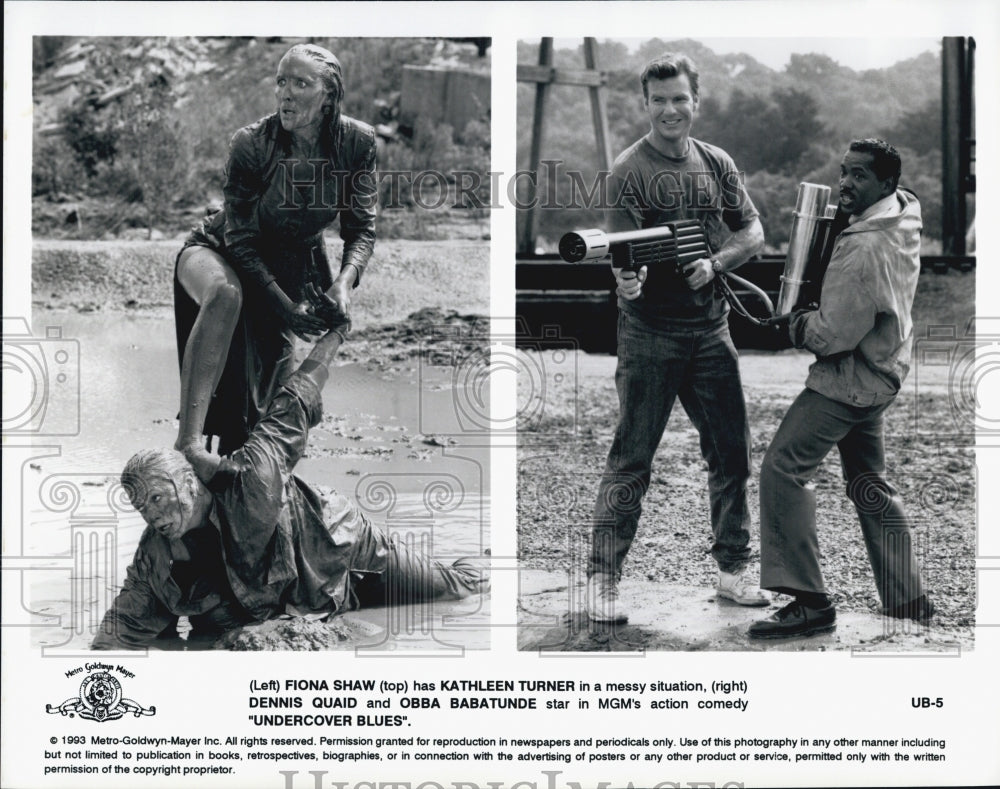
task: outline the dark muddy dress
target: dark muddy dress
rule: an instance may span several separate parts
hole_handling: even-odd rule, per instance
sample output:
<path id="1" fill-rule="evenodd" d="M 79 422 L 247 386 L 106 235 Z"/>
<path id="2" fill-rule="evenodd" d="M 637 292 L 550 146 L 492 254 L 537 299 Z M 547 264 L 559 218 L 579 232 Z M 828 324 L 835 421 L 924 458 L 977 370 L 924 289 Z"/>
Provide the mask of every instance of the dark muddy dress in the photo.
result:
<path id="1" fill-rule="evenodd" d="M 265 289 L 274 280 L 294 303 L 304 300 L 303 288 L 310 282 L 323 292 L 331 286 L 334 278 L 325 250 L 322 232 L 339 218 L 344 247 L 341 267 L 350 263 L 358 268 L 358 283 L 374 248 L 377 193 L 375 177 L 376 143 L 372 127 L 342 115 L 335 135 L 325 130 L 321 143 L 324 159 L 290 163 L 290 137 L 274 114 L 238 131 L 233 138 L 225 174 L 224 207 L 195 227 L 183 246 L 205 246 L 218 252 L 240 277 L 244 303 L 220 382 L 210 405 L 203 433 L 220 437 L 218 451 L 223 455 L 242 445 L 267 406 L 279 382 L 289 373 L 295 337 L 271 307 Z M 175 267 L 174 297 L 178 352 L 180 363 L 199 308 L 177 279 Z"/>

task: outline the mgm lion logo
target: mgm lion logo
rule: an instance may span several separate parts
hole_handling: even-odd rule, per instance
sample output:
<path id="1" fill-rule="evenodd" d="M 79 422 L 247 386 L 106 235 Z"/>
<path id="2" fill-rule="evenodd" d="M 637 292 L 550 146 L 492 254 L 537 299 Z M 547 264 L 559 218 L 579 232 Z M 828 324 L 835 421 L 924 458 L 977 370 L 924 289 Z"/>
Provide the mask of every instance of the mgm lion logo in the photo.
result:
<path id="1" fill-rule="evenodd" d="M 116 678 L 105 672 L 97 672 L 87 676 L 81 684 L 78 697 L 69 699 L 57 706 L 46 704 L 46 712 L 72 717 L 79 714 L 79 717 L 100 722 L 118 719 L 131 712 L 135 717 L 155 715 L 155 706 L 145 708 L 131 699 L 123 698 L 121 683 Z"/>

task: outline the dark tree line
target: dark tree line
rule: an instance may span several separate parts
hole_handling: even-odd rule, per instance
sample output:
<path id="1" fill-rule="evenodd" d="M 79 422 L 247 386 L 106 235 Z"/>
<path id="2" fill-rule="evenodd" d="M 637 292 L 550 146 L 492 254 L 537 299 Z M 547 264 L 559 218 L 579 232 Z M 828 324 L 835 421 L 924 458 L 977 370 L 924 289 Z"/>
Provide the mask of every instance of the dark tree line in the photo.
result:
<path id="1" fill-rule="evenodd" d="M 767 96 L 754 95 L 739 89 L 734 90 L 725 106 L 711 97 L 705 98 L 697 125 L 697 136 L 720 146 L 732 154 L 740 166 L 749 172 L 764 170 L 781 173 L 792 173 L 796 171 L 800 159 L 814 141 L 822 138 L 824 128 L 818 117 L 818 104 L 811 95 L 795 88 L 776 88 Z"/>
<path id="2" fill-rule="evenodd" d="M 700 107 L 692 135 L 726 149 L 744 173 L 750 194 L 760 212 L 769 250 L 780 251 L 787 242 L 799 182 L 807 181 L 830 186 L 835 200 L 840 160 L 851 138 L 880 136 L 899 148 L 903 161 L 903 183 L 917 191 L 923 206 L 925 237 L 940 238 L 941 194 L 941 135 L 940 58 L 931 52 L 888 68 L 858 72 L 820 53 L 793 55 L 785 69 L 775 72 L 744 54 L 718 55 L 697 41 L 664 42 L 654 38 L 631 54 L 624 45 L 610 41 L 599 45 L 598 62 L 607 72 L 605 94 L 613 156 L 649 131 L 638 75 L 645 61 L 666 51 L 682 51 L 693 57 L 701 70 Z M 565 170 L 576 170 L 590 183 L 599 167 L 586 90 L 554 86 L 550 91 L 543 159 L 558 159 Z M 540 245 L 550 251 L 565 230 L 604 223 L 600 211 L 567 209 L 540 212 L 539 231 Z M 518 168 L 527 167 L 534 93 L 524 84 L 518 93 Z M 583 67 L 579 49 L 556 52 L 557 65 Z M 518 61 L 531 64 L 538 55 L 535 42 L 521 42 Z M 555 191 L 564 204 L 569 198 L 569 182 L 558 184 Z M 544 173 L 540 180 L 540 192 L 547 188 Z"/>

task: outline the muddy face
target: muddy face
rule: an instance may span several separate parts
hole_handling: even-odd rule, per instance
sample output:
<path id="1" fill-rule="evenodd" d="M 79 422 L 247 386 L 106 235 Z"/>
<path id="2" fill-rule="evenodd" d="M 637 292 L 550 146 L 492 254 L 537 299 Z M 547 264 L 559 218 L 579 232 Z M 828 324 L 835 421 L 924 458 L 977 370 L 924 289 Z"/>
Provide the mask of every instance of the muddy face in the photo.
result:
<path id="1" fill-rule="evenodd" d="M 283 128 L 291 132 L 318 132 L 322 121 L 325 109 L 329 106 L 330 99 L 321 76 L 321 65 L 303 54 L 291 53 L 284 56 L 279 63 L 275 84 L 275 93 L 279 118 Z"/>
<path id="2" fill-rule="evenodd" d="M 146 484 L 137 486 L 134 492 L 130 494 L 130 500 L 145 522 L 165 538 L 172 540 L 176 540 L 200 524 L 196 514 L 196 495 L 192 475 L 185 474 L 182 479 L 176 480 L 163 476 L 158 476 L 142 482 Z"/>

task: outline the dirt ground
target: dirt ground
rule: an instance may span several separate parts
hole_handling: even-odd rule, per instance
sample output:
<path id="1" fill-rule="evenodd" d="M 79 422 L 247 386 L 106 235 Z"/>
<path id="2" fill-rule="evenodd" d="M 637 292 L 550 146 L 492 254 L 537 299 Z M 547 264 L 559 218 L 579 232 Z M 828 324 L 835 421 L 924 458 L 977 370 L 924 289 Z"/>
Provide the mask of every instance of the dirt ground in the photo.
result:
<path id="1" fill-rule="evenodd" d="M 170 309 L 173 303 L 173 274 L 175 257 L 182 247 L 183 239 L 164 241 L 79 241 L 35 240 L 32 245 L 32 303 L 36 308 L 74 310 L 82 313 L 133 310 Z M 351 304 L 355 330 L 393 324 L 422 309 L 431 308 L 486 316 L 489 308 L 489 242 L 479 241 L 420 241 L 379 240 Z M 330 261 L 340 261 L 343 243 L 332 235 L 325 240 Z"/>
<path id="2" fill-rule="evenodd" d="M 534 381 L 523 375 L 519 382 L 519 407 L 530 417 L 519 424 L 518 497 L 519 557 L 525 567 L 582 577 L 589 539 L 589 521 L 599 478 L 616 424 L 618 411 L 613 358 L 552 351 L 537 355 L 529 367 L 545 374 Z M 934 626 L 968 634 L 975 619 L 975 544 L 976 526 L 975 459 L 971 429 L 954 419 L 945 376 L 940 371 L 934 376 L 912 376 L 886 417 L 886 457 L 890 481 L 899 491 L 912 524 L 925 582 L 937 608 Z M 651 486 L 644 500 L 639 530 L 623 569 L 623 585 L 700 587 L 710 599 L 717 569 L 708 552 L 711 544 L 705 464 L 700 453 L 697 434 L 678 402 L 655 458 Z M 879 604 L 854 508 L 845 494 L 836 450 L 825 461 L 814 480 L 824 577 L 840 612 L 875 612 Z M 752 514 L 752 572 L 759 572 L 757 480 L 761 459 L 789 404 L 802 388 L 811 355 L 796 351 L 743 354 L 740 360 L 752 438 L 752 472 L 749 495 Z"/>

